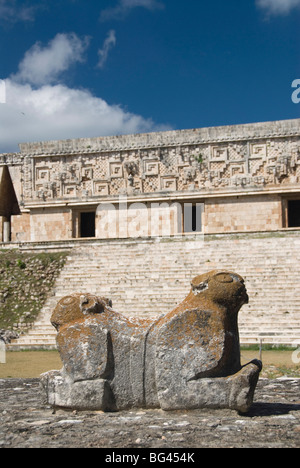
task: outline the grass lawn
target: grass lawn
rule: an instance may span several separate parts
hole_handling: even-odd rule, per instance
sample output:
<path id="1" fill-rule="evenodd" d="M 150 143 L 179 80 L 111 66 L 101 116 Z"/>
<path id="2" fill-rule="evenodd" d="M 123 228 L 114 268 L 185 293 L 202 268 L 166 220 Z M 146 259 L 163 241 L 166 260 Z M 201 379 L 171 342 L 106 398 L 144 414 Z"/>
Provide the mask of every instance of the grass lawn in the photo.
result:
<path id="1" fill-rule="evenodd" d="M 40 374 L 51 370 L 60 370 L 62 367 L 62 363 L 58 352 L 54 350 L 55 351 L 10 351 L 6 352 L 6 364 L 0 364 L 0 378 L 35 378 L 40 376 Z"/>
<path id="2" fill-rule="evenodd" d="M 42 373 L 52 370 L 58 370 L 62 368 L 62 365 L 58 351 L 8 351 L 6 354 L 6 364 L 0 364 L 0 378 L 37 378 Z M 290 377 L 300 377 L 300 363 L 293 362 L 293 357 L 300 359 L 300 351 L 296 356 L 292 350 L 286 351 L 269 350 L 262 352 L 263 370 L 261 376 L 263 377 L 274 378 L 286 375 Z M 251 350 L 242 350 L 241 355 L 242 365 L 252 360 L 259 358 L 259 351 Z"/>
<path id="3" fill-rule="evenodd" d="M 292 350 L 277 350 L 263 350 L 262 355 L 263 369 L 261 373 L 261 377 L 274 378 L 279 377 L 285 375 L 291 377 L 300 377 L 300 362 L 296 362 L 300 360 L 300 352 L 296 352 Z M 254 359 L 260 359 L 259 351 L 251 350 L 245 350 L 241 349 L 241 359 L 242 365 Z"/>

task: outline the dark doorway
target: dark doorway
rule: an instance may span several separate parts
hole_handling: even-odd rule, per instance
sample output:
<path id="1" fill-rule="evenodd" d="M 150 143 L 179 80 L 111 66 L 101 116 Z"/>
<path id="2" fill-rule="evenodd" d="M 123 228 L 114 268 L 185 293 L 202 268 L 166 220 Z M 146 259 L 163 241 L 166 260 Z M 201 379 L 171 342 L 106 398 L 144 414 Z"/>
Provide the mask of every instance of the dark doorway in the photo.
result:
<path id="1" fill-rule="evenodd" d="M 202 220 L 203 204 L 199 203 L 194 204 L 192 203 L 185 203 L 184 206 L 184 232 L 188 233 L 197 232 L 201 232 L 202 230 Z"/>
<path id="2" fill-rule="evenodd" d="M 82 238 L 90 238 L 95 237 L 96 233 L 95 232 L 95 217 L 96 213 L 94 212 L 82 212 L 84 213 L 80 213 L 80 234 Z"/>
<path id="3" fill-rule="evenodd" d="M 11 229 L 12 215 L 20 215 L 20 210 L 16 194 L 14 188 L 9 169 L 7 166 L 2 166 L 0 169 L 0 217 L 2 217 L 2 232 L 0 232 L 0 241 L 7 242 L 11 242 Z"/>
<path id="4" fill-rule="evenodd" d="M 289 200 L 288 203 L 288 227 L 300 227 L 300 200 Z"/>

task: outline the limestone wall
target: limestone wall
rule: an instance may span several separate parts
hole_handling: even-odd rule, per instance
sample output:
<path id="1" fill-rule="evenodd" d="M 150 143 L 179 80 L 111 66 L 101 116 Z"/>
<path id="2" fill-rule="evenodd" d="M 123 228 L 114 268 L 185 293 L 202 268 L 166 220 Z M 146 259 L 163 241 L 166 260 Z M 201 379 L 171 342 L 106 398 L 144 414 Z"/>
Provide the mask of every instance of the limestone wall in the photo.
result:
<path id="1" fill-rule="evenodd" d="M 70 213 L 70 210 L 66 209 L 56 208 L 46 210 L 42 209 L 32 212 L 30 218 L 30 230 L 31 236 L 30 240 L 34 242 L 39 241 L 49 241 L 61 239 L 67 239 L 72 237 L 72 225 Z"/>
<path id="2" fill-rule="evenodd" d="M 280 196 L 246 196 L 244 197 L 235 197 L 224 199 L 219 198 L 207 200 L 205 204 L 205 219 L 204 224 L 208 233 L 215 233 L 239 231 L 238 232 L 255 230 L 258 231 L 269 231 L 278 230 L 282 225 L 282 202 Z"/>
<path id="3" fill-rule="evenodd" d="M 119 238 L 161 237 L 162 236 L 173 236 L 182 232 L 182 219 L 183 215 L 181 205 L 175 203 L 171 204 L 165 203 L 137 203 L 122 207 L 112 204 L 108 207 L 104 204 L 97 212 L 97 226 L 96 237 L 100 239 Z"/>
<path id="4" fill-rule="evenodd" d="M 14 216 L 11 219 L 11 236 L 12 242 L 27 242 L 31 241 L 30 215 L 30 213 L 28 212 L 23 212 L 22 214 Z"/>

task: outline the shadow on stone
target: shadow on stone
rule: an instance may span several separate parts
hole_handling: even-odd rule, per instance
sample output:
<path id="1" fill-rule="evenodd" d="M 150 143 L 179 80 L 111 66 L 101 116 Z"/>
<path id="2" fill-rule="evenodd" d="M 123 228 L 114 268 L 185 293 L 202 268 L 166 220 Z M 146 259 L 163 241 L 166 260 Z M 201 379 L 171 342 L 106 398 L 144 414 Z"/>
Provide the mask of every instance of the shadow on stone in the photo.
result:
<path id="1" fill-rule="evenodd" d="M 300 411 L 300 404 L 296 404 L 274 403 L 269 403 L 255 402 L 250 409 L 246 416 L 250 418 L 258 416 L 274 416 L 287 415 L 291 412 Z"/>

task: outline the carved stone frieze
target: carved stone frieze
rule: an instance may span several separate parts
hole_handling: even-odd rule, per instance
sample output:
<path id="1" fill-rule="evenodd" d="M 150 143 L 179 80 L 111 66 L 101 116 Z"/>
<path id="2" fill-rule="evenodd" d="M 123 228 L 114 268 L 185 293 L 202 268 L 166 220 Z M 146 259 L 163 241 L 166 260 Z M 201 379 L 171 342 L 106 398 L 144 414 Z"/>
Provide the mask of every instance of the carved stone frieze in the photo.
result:
<path id="1" fill-rule="evenodd" d="M 181 131 L 155 133 L 151 134 L 74 140 L 20 144 L 21 154 L 0 155 L 0 164 L 17 164 L 21 167 L 22 181 L 22 192 L 25 203 L 77 199 L 92 199 L 130 193 L 149 194 L 159 192 L 180 192 L 218 190 L 234 191 L 237 187 L 251 189 L 300 183 L 300 120 L 289 121 Z"/>

